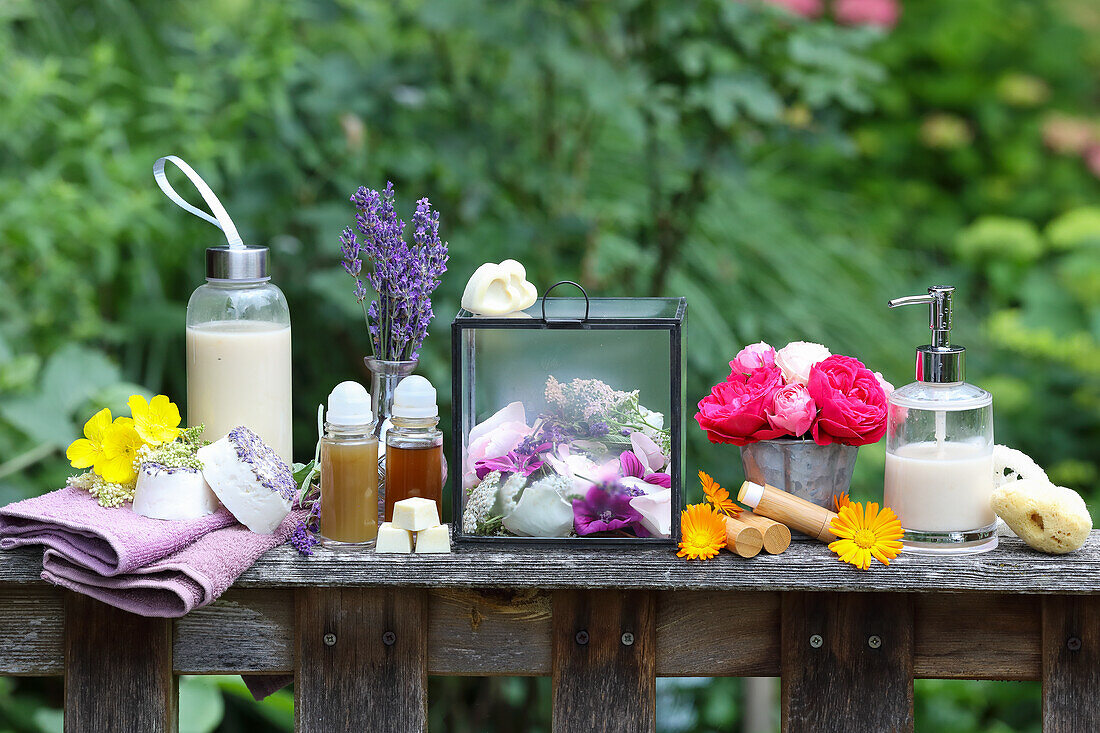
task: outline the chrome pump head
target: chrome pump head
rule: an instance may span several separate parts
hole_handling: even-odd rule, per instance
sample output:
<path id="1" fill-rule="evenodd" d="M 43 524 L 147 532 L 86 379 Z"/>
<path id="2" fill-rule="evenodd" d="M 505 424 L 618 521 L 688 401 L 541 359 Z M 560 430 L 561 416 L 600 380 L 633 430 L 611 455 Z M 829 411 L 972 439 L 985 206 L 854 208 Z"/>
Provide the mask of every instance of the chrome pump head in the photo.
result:
<path id="1" fill-rule="evenodd" d="M 916 381 L 931 383 L 951 383 L 960 382 L 964 380 L 965 347 L 951 345 L 949 336 L 952 323 L 952 298 L 955 290 L 954 286 L 934 286 L 929 288 L 927 295 L 907 296 L 889 301 L 889 307 L 893 308 L 908 305 L 927 304 L 929 308 L 929 326 L 932 332 L 932 340 L 930 344 L 916 347 Z"/>

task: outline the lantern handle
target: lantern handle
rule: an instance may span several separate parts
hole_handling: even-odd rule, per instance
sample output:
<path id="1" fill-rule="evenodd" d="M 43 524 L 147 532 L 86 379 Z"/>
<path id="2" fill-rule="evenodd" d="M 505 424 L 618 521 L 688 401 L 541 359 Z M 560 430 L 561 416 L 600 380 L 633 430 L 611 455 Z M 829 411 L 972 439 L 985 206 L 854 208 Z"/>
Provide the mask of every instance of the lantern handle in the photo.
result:
<path id="1" fill-rule="evenodd" d="M 562 285 L 572 285 L 581 291 L 585 301 L 585 309 L 583 321 L 589 320 L 590 304 L 589 297 L 585 289 L 579 283 L 569 280 L 563 280 L 556 283 L 546 290 L 542 298 L 542 321 L 548 322 L 546 315 L 546 300 L 552 290 Z"/>

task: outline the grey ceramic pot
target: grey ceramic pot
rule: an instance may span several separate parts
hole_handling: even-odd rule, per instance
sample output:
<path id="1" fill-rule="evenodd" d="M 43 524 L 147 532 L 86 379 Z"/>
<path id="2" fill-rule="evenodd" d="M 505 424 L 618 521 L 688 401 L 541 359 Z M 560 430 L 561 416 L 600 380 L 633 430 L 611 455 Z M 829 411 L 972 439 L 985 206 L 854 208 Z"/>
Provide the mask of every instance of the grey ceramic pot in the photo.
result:
<path id="1" fill-rule="evenodd" d="M 834 444 L 819 446 L 813 440 L 777 439 L 757 442 L 740 448 L 746 480 L 761 484 L 769 484 L 819 505 L 832 509 L 834 496 L 849 490 L 859 447 Z"/>

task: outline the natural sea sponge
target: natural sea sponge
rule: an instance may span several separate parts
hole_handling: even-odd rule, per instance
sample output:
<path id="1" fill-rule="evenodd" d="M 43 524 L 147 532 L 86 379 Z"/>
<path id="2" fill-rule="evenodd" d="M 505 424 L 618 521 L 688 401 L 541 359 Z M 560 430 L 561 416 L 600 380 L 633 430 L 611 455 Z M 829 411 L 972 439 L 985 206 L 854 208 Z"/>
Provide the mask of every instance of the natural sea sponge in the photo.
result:
<path id="1" fill-rule="evenodd" d="M 1092 520 L 1086 505 L 1078 493 L 1068 488 L 1056 486 L 1044 480 L 1036 478 L 1011 481 L 994 490 L 991 497 L 991 507 L 1025 543 L 1039 551 L 1052 554 L 1062 554 L 1074 551 L 1083 546 L 1092 528 Z"/>

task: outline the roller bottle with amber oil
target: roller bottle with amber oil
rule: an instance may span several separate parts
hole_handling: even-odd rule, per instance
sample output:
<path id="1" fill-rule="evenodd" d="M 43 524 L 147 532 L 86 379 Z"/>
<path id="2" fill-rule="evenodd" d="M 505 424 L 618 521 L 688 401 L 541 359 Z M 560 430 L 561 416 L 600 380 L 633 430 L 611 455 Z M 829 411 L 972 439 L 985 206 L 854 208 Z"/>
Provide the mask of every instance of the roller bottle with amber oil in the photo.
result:
<path id="1" fill-rule="evenodd" d="M 434 500 L 441 510 L 442 490 L 445 471 L 443 455 L 443 436 L 438 427 L 438 408 L 436 402 L 436 391 L 427 379 L 416 374 L 403 379 L 395 389 L 391 414 L 392 425 L 386 436 L 385 521 L 392 521 L 394 503 L 403 499 L 418 497 Z"/>
<path id="2" fill-rule="evenodd" d="M 340 384 L 330 393 L 320 453 L 320 471 L 321 509 L 319 519 L 319 534 L 324 545 L 359 545 L 372 542 L 376 539 L 378 527 L 378 441 L 374 434 L 374 420 L 370 397 L 365 388 L 357 382 L 349 381 Z"/>

